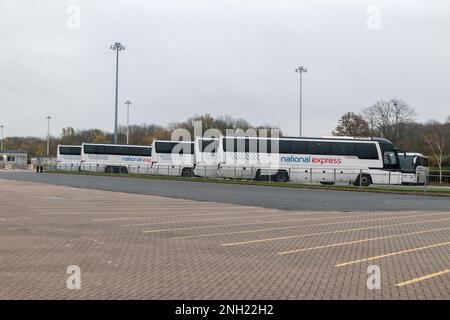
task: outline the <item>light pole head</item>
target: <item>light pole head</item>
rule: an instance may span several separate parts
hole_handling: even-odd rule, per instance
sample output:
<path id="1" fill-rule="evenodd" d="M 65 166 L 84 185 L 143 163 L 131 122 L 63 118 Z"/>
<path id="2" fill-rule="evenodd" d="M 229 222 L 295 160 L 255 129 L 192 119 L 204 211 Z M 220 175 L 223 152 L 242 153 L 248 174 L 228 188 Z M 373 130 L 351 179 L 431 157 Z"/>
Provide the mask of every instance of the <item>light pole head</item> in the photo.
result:
<path id="1" fill-rule="evenodd" d="M 51 120 L 53 118 L 51 116 L 47 116 L 46 118 L 47 120 Z"/>
<path id="2" fill-rule="evenodd" d="M 296 68 L 295 71 L 296 72 L 300 73 L 305 72 L 306 74 L 307 70 L 304 66 L 300 66 Z"/>
<path id="3" fill-rule="evenodd" d="M 119 42 L 115 42 L 114 44 L 110 46 L 110 49 L 119 51 L 124 50 L 125 50 L 125 47 Z"/>
<path id="4" fill-rule="evenodd" d="M 132 103 L 132 102 L 128 100 L 124 102 L 124 104 L 129 105 L 133 104 Z"/>

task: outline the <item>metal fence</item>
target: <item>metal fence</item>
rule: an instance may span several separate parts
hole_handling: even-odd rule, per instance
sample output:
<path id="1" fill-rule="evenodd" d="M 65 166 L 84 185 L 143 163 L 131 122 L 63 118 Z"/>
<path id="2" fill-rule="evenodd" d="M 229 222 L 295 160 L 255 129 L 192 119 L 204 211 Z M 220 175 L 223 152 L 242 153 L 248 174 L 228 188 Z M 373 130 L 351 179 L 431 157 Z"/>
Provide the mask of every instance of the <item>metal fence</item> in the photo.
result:
<path id="1" fill-rule="evenodd" d="M 169 176 L 181 176 L 183 172 L 183 166 L 171 165 L 164 165 L 154 166 L 150 165 L 144 166 L 135 165 L 121 166 L 122 168 L 126 168 L 126 171 L 115 170 L 114 166 L 110 166 L 103 164 L 86 164 L 81 167 L 77 164 L 67 163 L 60 163 L 62 164 L 48 166 L 48 170 L 61 171 L 76 172 L 81 171 L 86 172 L 118 174 L 116 173 L 129 174 L 142 174 L 146 175 Z M 110 170 L 106 167 L 113 168 Z"/>
<path id="2" fill-rule="evenodd" d="M 210 179 L 254 180 L 255 179 L 271 183 L 279 183 L 280 176 L 277 174 L 281 171 L 285 171 L 289 180 L 287 183 L 317 185 L 325 185 L 348 186 L 364 187 L 369 183 L 371 188 L 382 188 L 393 189 L 404 188 L 415 189 L 426 192 L 426 191 L 450 189 L 450 173 L 445 172 L 441 175 L 402 174 L 396 171 L 381 171 L 376 173 L 362 169 L 310 168 L 280 170 L 277 168 L 259 168 L 240 166 L 226 166 L 220 167 L 209 165 L 197 165 L 192 171 L 193 176 Z M 191 172 L 184 173 L 185 166 L 177 165 L 130 165 L 125 167 L 126 171 L 111 170 L 106 173 L 113 175 L 119 173 L 137 174 L 159 176 L 190 176 Z M 97 173 L 105 173 L 106 168 L 105 164 L 85 164 L 82 168 L 77 164 L 68 164 L 49 165 L 46 170 L 55 170 L 73 172 L 83 171 Z"/>
<path id="3" fill-rule="evenodd" d="M 448 173 L 443 173 L 442 175 L 438 174 L 435 174 L 429 175 L 428 184 L 431 185 L 437 185 L 450 186 L 450 172 Z"/>
<path id="4" fill-rule="evenodd" d="M 8 163 L 0 162 L 0 170 L 26 170 L 30 169 L 30 165 L 29 165 L 25 163 Z"/>

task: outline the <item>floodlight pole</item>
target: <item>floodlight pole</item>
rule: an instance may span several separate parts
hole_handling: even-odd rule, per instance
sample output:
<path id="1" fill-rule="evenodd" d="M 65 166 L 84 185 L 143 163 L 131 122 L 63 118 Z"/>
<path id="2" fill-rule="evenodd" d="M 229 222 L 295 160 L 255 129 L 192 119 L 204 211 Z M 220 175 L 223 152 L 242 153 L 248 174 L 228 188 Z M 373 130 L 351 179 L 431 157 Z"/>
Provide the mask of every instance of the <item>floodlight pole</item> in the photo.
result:
<path id="1" fill-rule="evenodd" d="M 118 78 L 119 58 L 119 51 L 124 50 L 126 50 L 125 49 L 124 45 L 123 47 L 120 42 L 117 42 L 109 47 L 113 50 L 116 51 L 116 74 L 115 95 L 115 113 L 114 134 L 114 144 L 118 144 Z"/>
<path id="2" fill-rule="evenodd" d="M 132 103 L 132 102 L 128 100 L 123 103 L 127 105 L 127 124 L 126 141 L 127 146 L 129 143 L 129 108 Z"/>
<path id="3" fill-rule="evenodd" d="M 0 125 L 0 131 L 1 131 L 0 135 L 1 133 L 0 138 L 0 150 L 3 150 L 3 131 L 4 125 Z"/>
<path id="4" fill-rule="evenodd" d="M 300 66 L 295 69 L 295 72 L 298 72 L 300 75 L 300 86 L 299 105 L 299 135 L 301 138 L 302 134 L 302 74 L 307 72 L 307 70 L 304 66 Z"/>
<path id="5" fill-rule="evenodd" d="M 48 124 L 47 131 L 47 157 L 49 157 L 50 145 L 50 120 L 53 119 L 49 116 L 46 117 L 48 123 L 46 124 Z"/>

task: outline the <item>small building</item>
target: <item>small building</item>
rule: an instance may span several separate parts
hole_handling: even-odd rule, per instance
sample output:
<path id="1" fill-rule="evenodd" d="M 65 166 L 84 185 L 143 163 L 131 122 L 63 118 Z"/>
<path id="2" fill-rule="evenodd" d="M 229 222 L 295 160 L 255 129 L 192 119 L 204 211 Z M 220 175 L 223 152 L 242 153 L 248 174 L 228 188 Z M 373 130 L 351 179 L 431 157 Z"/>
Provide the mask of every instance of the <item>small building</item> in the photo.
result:
<path id="1" fill-rule="evenodd" d="M 25 168 L 27 165 L 28 158 L 27 153 L 21 152 L 22 151 L 4 150 L 0 150 L 0 168 L 12 169 L 19 168 Z"/>
<path id="2" fill-rule="evenodd" d="M 55 167 L 56 167 L 57 161 L 57 159 L 58 158 L 49 156 L 50 157 L 46 157 L 42 156 L 44 157 L 40 157 L 32 158 L 31 157 L 30 162 L 33 168 L 34 168 L 39 164 L 44 166 L 48 168 Z"/>

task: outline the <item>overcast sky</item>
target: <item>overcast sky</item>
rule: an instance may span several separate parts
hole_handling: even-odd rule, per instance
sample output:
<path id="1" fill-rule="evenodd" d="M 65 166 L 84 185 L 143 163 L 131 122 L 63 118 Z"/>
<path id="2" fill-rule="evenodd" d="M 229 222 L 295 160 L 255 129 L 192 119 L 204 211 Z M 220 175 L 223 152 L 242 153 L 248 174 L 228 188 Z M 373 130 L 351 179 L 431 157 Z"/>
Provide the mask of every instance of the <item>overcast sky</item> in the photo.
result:
<path id="1" fill-rule="evenodd" d="M 330 134 L 340 116 L 347 111 L 357 112 L 379 99 L 395 97 L 403 99 L 416 109 L 419 122 L 430 119 L 443 120 L 450 112 L 450 6 L 447 0 L 355 1 L 211 0 L 112 1 L 102 0 L 1 0 L 0 5 L 0 99 L 1 103 L 0 124 L 5 124 L 5 136 L 46 135 L 46 115 L 52 115 L 52 135 L 60 134 L 62 127 L 113 129 L 114 109 L 115 57 L 109 46 L 119 40 L 127 49 L 120 54 L 119 123 L 125 124 L 125 99 L 133 101 L 130 123 L 151 123 L 166 124 L 173 121 L 181 121 L 195 114 L 229 115 L 246 119 L 254 124 L 272 123 L 290 135 L 298 135 L 299 75 L 293 71 L 300 64 L 309 68 L 303 79 L 304 135 L 317 136 Z M 76 24 L 78 8 L 80 12 L 80 26 Z"/>

